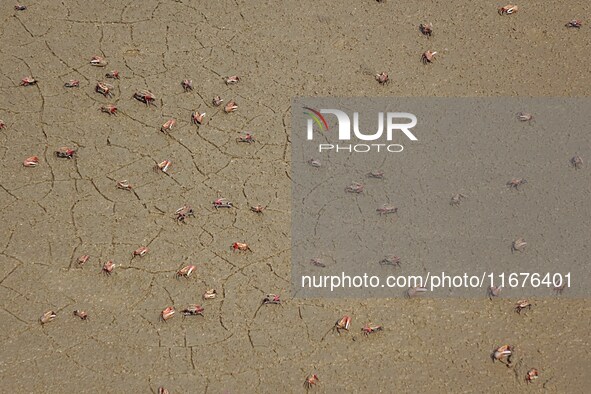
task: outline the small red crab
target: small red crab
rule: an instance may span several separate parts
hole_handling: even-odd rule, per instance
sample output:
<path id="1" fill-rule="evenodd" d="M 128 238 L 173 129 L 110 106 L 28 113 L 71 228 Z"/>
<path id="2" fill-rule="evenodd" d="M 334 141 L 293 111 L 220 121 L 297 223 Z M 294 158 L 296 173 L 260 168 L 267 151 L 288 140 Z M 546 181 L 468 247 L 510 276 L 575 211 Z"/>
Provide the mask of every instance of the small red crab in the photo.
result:
<path id="1" fill-rule="evenodd" d="M 21 79 L 20 87 L 21 86 L 25 86 L 36 85 L 38 81 L 31 76 L 27 77 L 25 77 Z"/>
<path id="2" fill-rule="evenodd" d="M 185 221 L 188 216 L 193 216 L 194 218 L 194 211 L 190 206 L 186 205 L 184 205 L 184 206 L 176 210 L 175 215 L 176 213 L 176 217 L 177 223 L 185 222 Z"/>
<path id="3" fill-rule="evenodd" d="M 73 315 L 78 317 L 82 320 L 88 320 L 88 316 L 87 312 L 86 312 L 82 310 L 74 310 L 73 313 Z"/>
<path id="4" fill-rule="evenodd" d="M 400 267 L 401 259 L 399 256 L 391 255 L 393 256 L 387 256 L 383 258 L 383 259 L 379 261 L 379 264 L 383 266 L 385 265 L 390 266 L 395 266 Z"/>
<path id="5" fill-rule="evenodd" d="M 77 261 L 77 264 L 80 266 L 84 265 L 89 260 L 90 256 L 88 255 L 83 255 L 79 257 Z"/>
<path id="6" fill-rule="evenodd" d="M 425 36 L 431 37 L 433 33 L 433 27 L 431 23 L 422 23 L 424 24 L 420 24 L 419 28 L 422 34 L 427 35 Z"/>
<path id="7" fill-rule="evenodd" d="M 170 131 L 176 124 L 176 120 L 174 119 L 170 119 L 162 125 L 161 130 L 162 132 L 166 133 Z"/>
<path id="8" fill-rule="evenodd" d="M 566 24 L 566 27 L 573 28 L 580 28 L 582 25 L 582 21 L 580 20 L 575 19 L 570 21 Z"/>
<path id="9" fill-rule="evenodd" d="M 519 314 L 526 309 L 531 310 L 532 305 L 528 300 L 524 299 L 523 300 L 519 300 L 516 304 L 514 308 L 514 311 Z"/>
<path id="10" fill-rule="evenodd" d="M 107 78 L 114 79 L 120 79 L 119 73 L 120 72 L 116 70 L 112 70 L 112 71 L 105 74 L 106 79 Z"/>
<path id="11" fill-rule="evenodd" d="M 249 245 L 245 243 L 235 242 L 231 246 L 234 251 L 252 251 L 249 246 Z"/>
<path id="12" fill-rule="evenodd" d="M 105 263 L 104 264 L 102 268 L 102 272 L 108 276 L 110 276 L 112 273 L 115 267 L 115 265 L 112 260 L 110 260 Z"/>
<path id="13" fill-rule="evenodd" d="M 273 294 L 267 294 L 265 298 L 263 299 L 262 304 L 281 304 L 281 300 L 279 295 Z"/>
<path id="14" fill-rule="evenodd" d="M 498 13 L 501 15 L 509 15 L 518 12 L 518 6 L 509 4 L 503 7 L 501 7 L 498 9 Z"/>
<path id="15" fill-rule="evenodd" d="M 114 88 L 113 85 L 108 84 L 104 82 L 97 82 L 95 89 L 96 92 L 101 94 L 105 96 L 106 97 L 112 97 L 112 92 L 110 91 Z"/>
<path id="16" fill-rule="evenodd" d="M 377 212 L 381 215 L 385 215 L 389 214 L 396 213 L 398 212 L 398 208 L 391 205 L 384 204 L 382 207 L 376 209 Z"/>
<path id="17" fill-rule="evenodd" d="M 432 63 L 435 59 L 435 55 L 438 53 L 435 51 L 428 50 L 422 54 L 421 59 L 424 64 Z"/>
<path id="18" fill-rule="evenodd" d="M 570 161 L 571 166 L 575 168 L 575 169 L 579 169 L 582 168 L 584 163 L 582 157 L 578 155 L 573 156 Z"/>
<path id="19" fill-rule="evenodd" d="M 250 209 L 252 212 L 259 213 L 259 214 L 264 212 L 263 211 L 266 209 L 266 206 L 256 205 L 258 206 L 251 206 Z"/>
<path id="20" fill-rule="evenodd" d="M 202 296 L 204 300 L 207 300 L 216 298 L 217 294 L 217 291 L 214 289 L 209 289 L 204 292 L 203 296 Z"/>
<path id="21" fill-rule="evenodd" d="M 535 368 L 531 368 L 526 374 L 525 380 L 527 383 L 531 383 L 532 382 L 539 377 L 539 371 Z"/>
<path id="22" fill-rule="evenodd" d="M 219 96 L 215 96 L 212 100 L 212 104 L 217 107 L 218 106 L 220 106 L 223 102 L 224 100 L 218 95 Z"/>
<path id="23" fill-rule="evenodd" d="M 226 113 L 230 113 L 236 111 L 238 108 L 238 106 L 234 100 L 231 100 L 225 105 L 224 110 Z"/>
<path id="24" fill-rule="evenodd" d="M 198 315 L 203 316 L 204 308 L 201 306 L 196 304 L 192 304 L 182 311 L 184 317 L 185 316 L 196 316 Z"/>
<path id="25" fill-rule="evenodd" d="M 308 160 L 307 163 L 313 167 L 319 168 L 320 166 L 321 168 L 321 162 L 317 159 L 312 158 Z"/>
<path id="26" fill-rule="evenodd" d="M 197 111 L 193 111 L 191 115 L 191 123 L 197 125 L 201 125 L 203 121 L 206 114 L 207 113 L 200 113 Z"/>
<path id="27" fill-rule="evenodd" d="M 108 63 L 103 57 L 99 56 L 93 56 L 90 61 L 90 64 L 93 66 L 101 67 L 105 67 Z"/>
<path id="28" fill-rule="evenodd" d="M 368 335 L 379 331 L 383 331 L 383 327 L 379 325 L 376 325 L 371 323 L 367 323 L 362 329 L 363 333 L 365 336 L 370 336 Z"/>
<path id="29" fill-rule="evenodd" d="M 489 286 L 488 290 L 487 288 L 487 293 L 489 297 L 490 301 L 491 300 L 495 297 L 501 296 L 500 295 L 502 291 L 502 286 Z"/>
<path id="30" fill-rule="evenodd" d="M 4 121 L 2 120 L 0 120 L 0 130 L 6 128 L 6 125 Z"/>
<path id="31" fill-rule="evenodd" d="M 256 141 L 251 133 L 246 133 L 244 136 L 236 138 L 236 142 L 240 142 L 251 143 L 257 142 Z"/>
<path id="32" fill-rule="evenodd" d="M 428 289 L 425 287 L 418 286 L 414 286 L 407 289 L 406 293 L 406 297 L 411 298 L 415 298 L 413 297 L 419 296 L 424 293 L 428 292 Z"/>
<path id="33" fill-rule="evenodd" d="M 317 375 L 315 374 L 312 375 L 307 377 L 305 381 L 304 382 L 304 387 L 308 390 L 312 388 L 314 386 L 319 382 L 319 379 Z"/>
<path id="34" fill-rule="evenodd" d="M 165 322 L 174 316 L 176 312 L 175 308 L 173 306 L 169 306 L 162 311 L 160 315 L 160 319 Z"/>
<path id="35" fill-rule="evenodd" d="M 15 10 L 19 11 L 23 11 L 27 9 L 27 6 L 23 5 L 17 3 L 14 7 Z"/>
<path id="36" fill-rule="evenodd" d="M 137 249 L 132 253 L 132 257 L 138 256 L 141 257 L 145 256 L 149 251 L 149 248 L 147 247 L 141 247 Z"/>
<path id="37" fill-rule="evenodd" d="M 167 160 L 165 160 L 156 164 L 155 169 L 158 170 L 159 170 L 163 172 L 163 173 L 167 173 L 168 170 L 171 164 L 171 161 Z"/>
<path id="38" fill-rule="evenodd" d="M 181 85 L 186 93 L 193 90 L 193 81 L 188 79 L 186 79 L 181 82 Z"/>
<path id="39" fill-rule="evenodd" d="M 313 258 L 309 261 L 311 265 L 318 267 L 324 268 L 327 266 L 318 258 Z"/>
<path id="40" fill-rule="evenodd" d="M 145 103 L 147 107 L 148 106 L 152 104 L 155 105 L 156 97 L 153 93 L 147 90 L 141 90 L 134 93 L 133 98 L 134 98 L 139 101 Z"/>
<path id="41" fill-rule="evenodd" d="M 520 188 L 518 187 L 527 183 L 527 180 L 522 178 L 513 178 L 513 179 L 508 182 L 507 181 L 507 186 L 512 189 L 517 189 Z"/>
<path id="42" fill-rule="evenodd" d="M 218 209 L 219 208 L 233 208 L 234 206 L 232 202 L 224 198 L 219 198 L 212 202 L 214 208 Z"/>
<path id="43" fill-rule="evenodd" d="M 382 72 L 382 73 L 376 75 L 375 77 L 378 82 L 383 85 L 388 83 L 389 81 L 389 77 L 387 73 L 386 72 Z"/>
<path id="44" fill-rule="evenodd" d="M 513 354 L 514 348 L 513 346 L 509 345 L 505 345 L 498 347 L 491 355 L 493 362 L 495 361 L 499 361 L 503 363 L 507 366 L 509 367 L 511 363 L 511 359 Z"/>
<path id="45" fill-rule="evenodd" d="M 57 316 L 56 312 L 52 311 L 47 311 L 39 319 L 41 324 L 43 325 L 50 322 L 54 320 Z"/>
<path id="46" fill-rule="evenodd" d="M 524 122 L 528 122 L 533 120 L 533 116 L 531 113 L 523 112 L 519 112 L 515 115 L 517 115 L 518 120 Z"/>
<path id="47" fill-rule="evenodd" d="M 175 276 L 177 279 L 181 277 L 188 278 L 193 273 L 196 268 L 196 266 L 194 265 L 187 265 L 176 272 Z"/>
<path id="48" fill-rule="evenodd" d="M 31 156 L 23 161 L 23 166 L 26 167 L 35 167 L 38 165 L 39 161 L 39 160 L 38 156 Z"/>
<path id="49" fill-rule="evenodd" d="M 118 110 L 116 106 L 114 105 L 105 105 L 107 106 L 102 106 L 100 107 L 100 111 L 106 113 L 110 115 L 116 115 Z"/>
<path id="50" fill-rule="evenodd" d="M 236 84 L 240 81 L 240 77 L 236 75 L 232 76 L 227 77 L 225 82 L 227 85 Z"/>
<path id="51" fill-rule="evenodd" d="M 335 329 L 340 336 L 340 330 L 343 330 L 348 331 L 350 326 L 351 320 L 352 320 L 350 316 L 346 315 L 344 315 L 341 319 L 337 320 L 337 321 L 333 327 L 334 331 Z"/>
<path id="52" fill-rule="evenodd" d="M 527 245 L 527 243 L 524 238 L 518 238 L 512 242 L 511 248 L 512 252 L 517 252 L 515 251 L 523 252 L 525 249 Z"/>
<path id="53" fill-rule="evenodd" d="M 79 80 L 70 80 L 64 84 L 64 87 L 68 88 L 79 87 L 80 83 Z"/>
<path id="54" fill-rule="evenodd" d="M 72 159 L 74 156 L 76 152 L 76 150 L 68 148 L 69 147 L 61 147 L 59 150 L 55 151 L 55 155 L 59 158 L 63 158 Z"/>
<path id="55" fill-rule="evenodd" d="M 384 172 L 380 170 L 376 170 L 369 172 L 366 177 L 378 179 L 383 179 L 384 177 Z"/>
<path id="56" fill-rule="evenodd" d="M 356 182 L 351 183 L 353 184 L 348 185 L 345 189 L 346 192 L 350 193 L 354 193 L 358 194 L 363 192 L 364 190 L 364 185 L 361 184 Z"/>
<path id="57" fill-rule="evenodd" d="M 466 197 L 464 194 L 458 193 L 451 197 L 450 204 L 450 205 L 454 206 L 458 206 L 461 204 L 462 200 L 466 198 Z"/>

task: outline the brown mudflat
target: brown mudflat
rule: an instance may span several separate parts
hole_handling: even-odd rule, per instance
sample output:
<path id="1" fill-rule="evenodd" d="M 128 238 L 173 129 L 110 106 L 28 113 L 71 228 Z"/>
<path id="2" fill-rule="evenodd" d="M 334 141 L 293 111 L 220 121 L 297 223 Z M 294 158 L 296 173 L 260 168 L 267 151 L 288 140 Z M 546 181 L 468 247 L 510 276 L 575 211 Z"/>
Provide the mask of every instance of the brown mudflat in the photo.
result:
<path id="1" fill-rule="evenodd" d="M 315 392 L 434 392 L 523 391 L 526 371 L 535 366 L 541 377 L 531 384 L 555 392 L 585 392 L 591 387 L 588 344 L 591 311 L 587 301 L 555 297 L 541 300 L 522 317 L 512 312 L 515 299 L 453 300 L 290 300 L 290 105 L 292 96 L 587 96 L 591 80 L 588 52 L 591 36 L 588 26 L 569 30 L 563 25 L 574 17 L 586 15 L 586 1 L 569 1 L 568 13 L 559 1 L 520 5 L 518 14 L 499 16 L 495 4 L 452 0 L 443 2 L 389 1 L 209 2 L 161 0 L 76 2 L 44 0 L 29 4 L 26 11 L 15 11 L 11 2 L 0 5 L 0 117 L 7 125 L 0 132 L 2 159 L 0 175 L 0 380 L 6 392 L 149 392 L 165 385 L 171 392 L 301 392 L 306 375 L 319 374 Z M 159 320 L 160 311 L 172 304 L 179 310 L 196 303 L 204 304 L 204 316 Z M 516 346 L 513 370 L 491 362 L 490 352 L 506 342 Z M 97 82 L 115 68 L 120 74 L 110 99 L 94 92 Z M 344 312 L 352 316 L 351 332 L 321 337 Z M 238 102 L 238 111 L 228 114 L 210 103 L 216 95 Z M 240 209 L 216 210 L 210 207 L 219 190 Z M 581 200 L 590 201 L 589 177 L 584 166 L 579 171 Z M 147 106 L 131 97 L 139 89 L 155 93 L 156 105 Z M 521 161 L 547 160 L 530 147 L 544 143 L 532 137 Z M 174 212 L 188 203 L 196 214 L 177 225 Z M 282 305 L 265 305 L 256 312 L 266 293 L 282 293 Z M 384 326 L 384 331 L 364 337 L 360 330 L 369 320 Z M 591 159 L 590 145 L 575 144 L 564 160 L 577 153 Z M 56 158 L 53 152 L 63 146 L 78 150 L 73 159 Z M 198 267 L 190 277 L 175 279 L 175 271 L 191 263 Z M 254 131 L 257 143 L 236 144 L 241 131 Z M 445 196 L 440 205 L 449 210 L 449 190 L 443 183 L 432 190 Z M 41 327 L 38 317 L 48 309 L 58 312 L 55 319 Z M 553 216 L 535 215 L 539 228 L 554 227 Z M 421 64 L 421 53 L 436 49 L 438 58 L 429 65 Z M 560 190 L 548 188 L 543 197 L 558 203 L 563 197 Z M 190 124 L 192 111 L 207 112 L 203 125 Z M 429 39 L 417 29 L 420 23 L 433 22 L 433 34 Z M 247 242 L 254 252 L 232 252 L 233 242 Z M 89 60 L 97 54 L 109 61 L 107 67 L 92 67 Z M 101 275 L 101 266 L 110 259 L 117 265 L 110 276 Z M 172 162 L 167 174 L 151 170 L 164 159 Z M 25 169 L 23 159 L 37 154 L 39 166 Z M 131 252 L 149 244 L 150 253 L 132 260 Z M 178 123 L 167 135 L 159 129 L 171 117 Z M 132 192 L 117 189 L 116 182 L 124 179 L 134 186 Z M 98 108 L 115 103 L 119 114 L 110 116 Z M 214 287 L 218 295 L 214 300 L 201 300 L 201 294 Z M 22 77 L 33 75 L 38 85 L 18 86 Z M 89 312 L 87 322 L 71 315 L 76 308 Z M 381 86 L 374 77 L 385 70 L 390 82 Z M 248 210 L 248 206 L 269 206 L 261 216 Z M 185 93 L 180 83 L 188 77 L 195 89 Z M 239 75 L 240 83 L 226 86 L 225 77 Z M 87 253 L 91 258 L 80 268 L 76 260 Z M 81 86 L 67 89 L 62 86 L 74 78 Z M 588 130 L 572 130 L 574 142 Z M 568 242 L 584 242 L 587 232 Z"/>

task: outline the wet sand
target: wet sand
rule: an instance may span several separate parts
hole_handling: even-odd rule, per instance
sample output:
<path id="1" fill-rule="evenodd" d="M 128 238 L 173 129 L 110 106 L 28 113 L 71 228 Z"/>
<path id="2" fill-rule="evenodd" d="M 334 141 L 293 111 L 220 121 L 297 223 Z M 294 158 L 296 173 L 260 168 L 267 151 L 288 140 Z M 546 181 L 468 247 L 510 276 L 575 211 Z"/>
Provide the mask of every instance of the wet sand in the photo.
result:
<path id="1" fill-rule="evenodd" d="M 590 9 L 586 2 L 527 2 L 516 15 L 499 17 L 496 3 L 386 1 L 298 2 L 103 1 L 98 3 L 43 1 L 30 4 L 28 11 L 14 12 L 12 3 L 1 5 L 0 117 L 8 126 L 0 132 L 3 168 L 0 172 L 0 344 L 0 381 L 7 392 L 154 392 L 163 385 L 173 392 L 303 392 L 303 379 L 312 372 L 320 376 L 315 392 L 449 392 L 506 391 L 587 392 L 591 386 L 589 345 L 590 309 L 586 299 L 538 298 L 532 311 L 520 316 L 512 312 L 515 299 L 433 300 L 359 300 L 291 299 L 290 232 L 290 168 L 291 98 L 297 96 L 587 96 L 591 75 L 586 55 L 591 35 L 590 25 L 568 30 L 563 25 L 575 16 L 584 20 Z M 171 304 L 180 309 L 193 302 L 205 305 L 205 317 L 176 317 L 163 324 L 158 313 Z M 490 362 L 490 351 L 506 342 L 517 346 L 512 369 Z M 111 100 L 94 92 L 95 83 L 113 68 L 121 72 Z M 588 165 L 575 174 L 568 164 L 571 153 L 554 173 L 580 177 L 581 193 L 589 199 Z M 322 337 L 345 312 L 354 318 L 352 333 Z M 546 160 L 547 146 L 532 135 L 526 161 Z M 210 102 L 217 95 L 238 101 L 239 111 L 228 115 Z M 130 97 L 138 89 L 149 89 L 157 95 L 156 106 L 148 107 Z M 383 324 L 387 330 L 367 339 L 358 330 L 369 320 Z M 184 224 L 175 224 L 174 211 L 188 203 L 197 213 Z M 237 204 L 237 209 L 215 211 L 210 205 L 219 193 Z M 283 305 L 258 308 L 265 293 L 282 293 Z M 77 159 L 57 159 L 52 153 L 62 145 L 78 149 Z M 420 54 L 428 49 L 439 50 L 441 57 L 428 67 L 420 64 Z M 198 266 L 192 278 L 175 280 L 174 273 L 187 263 Z M 418 23 L 432 21 L 436 33 L 429 39 L 418 33 Z M 250 243 L 253 253 L 233 253 L 229 246 L 237 240 Z M 37 320 L 45 310 L 56 310 L 58 319 L 42 327 Z M 236 144 L 235 138 L 247 130 L 254 132 L 257 144 Z M 532 366 L 540 370 L 541 377 L 527 388 L 523 377 Z M 199 127 L 190 124 L 191 111 L 207 112 L 206 123 Z M 156 162 L 172 160 L 169 176 L 151 170 Z M 102 263 L 111 259 L 118 265 L 111 277 L 100 275 Z M 177 126 L 167 136 L 158 130 L 168 118 L 177 118 Z M 549 187 L 545 197 L 560 206 L 563 191 Z M 102 55 L 110 62 L 104 69 L 90 66 L 91 56 Z M 392 82 L 384 87 L 375 82 L 374 74 L 387 70 Z M 41 159 L 38 168 L 24 168 L 21 161 L 35 154 Z M 108 103 L 116 104 L 120 113 L 112 117 L 97 110 Z M 31 74 L 40 81 L 36 86 L 18 87 L 21 78 Z M 588 141 L 573 148 L 589 162 L 591 155 Z M 219 298 L 203 302 L 200 297 L 207 288 L 217 288 Z M 116 189 L 115 183 L 126 178 L 134 187 L 133 192 Z M 191 78 L 196 90 L 184 94 L 179 82 Z M 74 309 L 86 310 L 91 318 L 83 322 L 71 315 Z M 131 251 L 148 244 L 148 255 L 131 259 Z M 580 234 L 570 241 L 587 249 L 588 234 Z M 240 74 L 241 83 L 226 87 L 223 77 Z M 261 216 L 248 211 L 249 205 L 269 205 Z M 82 269 L 74 263 L 82 253 L 92 256 Z M 541 228 L 553 226 L 553 216 L 540 216 Z M 80 88 L 64 89 L 63 83 L 79 78 Z M 432 192 L 446 196 L 451 193 L 443 183 Z M 577 141 L 586 130 L 570 130 Z M 459 156 L 470 146 L 457 146 Z"/>

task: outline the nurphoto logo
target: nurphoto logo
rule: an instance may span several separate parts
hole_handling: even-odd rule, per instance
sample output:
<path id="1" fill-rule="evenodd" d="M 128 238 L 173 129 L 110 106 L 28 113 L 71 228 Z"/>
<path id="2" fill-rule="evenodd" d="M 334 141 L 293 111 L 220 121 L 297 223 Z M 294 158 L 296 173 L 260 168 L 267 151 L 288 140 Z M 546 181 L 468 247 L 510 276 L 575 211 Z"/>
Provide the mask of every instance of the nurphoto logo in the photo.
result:
<path id="1" fill-rule="evenodd" d="M 392 143 L 394 136 L 404 134 L 410 141 L 418 141 L 417 137 L 409 130 L 417 125 L 417 118 L 414 114 L 403 112 L 377 112 L 378 125 L 377 131 L 370 133 L 365 133 L 360 130 L 359 123 L 359 112 L 353 112 L 353 126 L 349 116 L 346 112 L 338 109 L 322 109 L 318 110 L 308 107 L 304 107 L 304 114 L 308 116 L 307 123 L 307 140 L 312 141 L 314 137 L 314 129 L 315 125 L 328 139 L 332 139 L 329 126 L 324 114 L 334 115 L 338 123 L 338 142 L 329 143 L 319 143 L 318 152 L 328 151 L 341 152 L 355 152 L 364 153 L 372 151 L 385 151 L 394 153 L 403 151 L 404 147 L 397 143 Z M 385 128 L 385 138 L 388 143 L 374 143 L 344 144 L 339 142 L 350 142 L 352 138 L 352 130 L 356 140 L 368 142 L 382 140 Z M 399 122 L 406 119 L 406 122 Z"/>

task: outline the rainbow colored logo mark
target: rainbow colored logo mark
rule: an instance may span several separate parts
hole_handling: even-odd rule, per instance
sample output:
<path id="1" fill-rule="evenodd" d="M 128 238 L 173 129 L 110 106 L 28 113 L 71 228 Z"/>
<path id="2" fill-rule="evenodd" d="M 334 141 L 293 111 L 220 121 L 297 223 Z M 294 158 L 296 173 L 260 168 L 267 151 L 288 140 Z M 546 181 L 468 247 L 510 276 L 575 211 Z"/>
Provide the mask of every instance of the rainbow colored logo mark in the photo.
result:
<path id="1" fill-rule="evenodd" d="M 304 109 L 310 111 L 308 112 L 304 111 L 304 114 L 310 116 L 315 123 L 319 126 L 321 131 L 326 131 L 329 129 L 328 124 L 322 114 L 318 111 L 308 107 L 304 107 Z"/>

